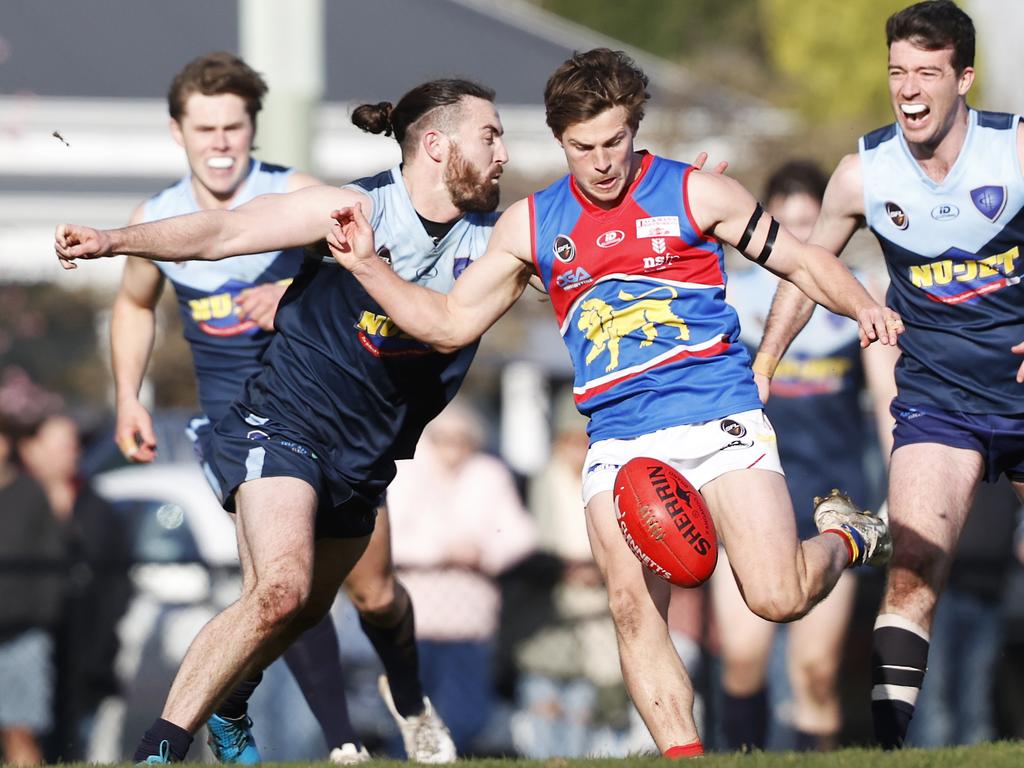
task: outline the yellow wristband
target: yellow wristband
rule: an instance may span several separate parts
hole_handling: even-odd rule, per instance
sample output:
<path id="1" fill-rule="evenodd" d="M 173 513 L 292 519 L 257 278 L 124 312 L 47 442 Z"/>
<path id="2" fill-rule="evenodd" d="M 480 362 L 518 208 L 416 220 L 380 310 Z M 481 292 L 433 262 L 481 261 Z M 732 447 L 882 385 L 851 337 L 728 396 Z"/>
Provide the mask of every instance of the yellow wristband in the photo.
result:
<path id="1" fill-rule="evenodd" d="M 773 376 L 779 361 L 776 357 L 764 353 L 758 352 L 752 365 L 752 373 L 763 375 L 769 379 Z"/>

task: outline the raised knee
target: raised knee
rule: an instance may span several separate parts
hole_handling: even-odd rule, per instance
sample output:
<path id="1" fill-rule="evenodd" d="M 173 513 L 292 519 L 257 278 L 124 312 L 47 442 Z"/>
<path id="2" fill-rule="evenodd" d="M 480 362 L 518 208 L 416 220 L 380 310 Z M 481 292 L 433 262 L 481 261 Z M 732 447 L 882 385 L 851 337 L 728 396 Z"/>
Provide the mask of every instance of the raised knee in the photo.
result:
<path id="1" fill-rule="evenodd" d="M 291 622 L 299 616 L 308 601 L 308 589 L 292 580 L 270 578 L 263 580 L 256 585 L 249 596 L 249 600 L 254 604 L 258 625 L 265 631 L 273 631 Z"/>
<path id="2" fill-rule="evenodd" d="M 360 615 L 372 618 L 386 619 L 395 613 L 397 609 L 398 592 L 395 581 L 391 579 L 374 579 L 372 582 L 358 585 L 347 591 L 349 598 Z"/>
<path id="3" fill-rule="evenodd" d="M 777 623 L 791 622 L 801 618 L 811 609 L 802 596 L 794 592 L 775 590 L 758 590 L 752 593 L 745 594 L 746 603 L 752 612 L 765 620 Z"/>

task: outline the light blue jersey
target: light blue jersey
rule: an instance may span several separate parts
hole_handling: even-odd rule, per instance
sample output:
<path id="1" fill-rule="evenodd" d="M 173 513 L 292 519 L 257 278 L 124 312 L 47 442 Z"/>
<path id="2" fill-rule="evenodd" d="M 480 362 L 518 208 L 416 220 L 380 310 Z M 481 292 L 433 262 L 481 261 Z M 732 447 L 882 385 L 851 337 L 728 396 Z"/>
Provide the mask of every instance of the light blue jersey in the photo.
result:
<path id="1" fill-rule="evenodd" d="M 174 287 L 184 327 L 184 335 L 191 348 L 198 385 L 201 406 L 208 417 L 215 421 L 220 418 L 240 392 L 242 382 L 259 368 L 259 361 L 273 334 L 261 330 L 253 321 L 241 319 L 235 299 L 242 290 L 267 282 L 288 282 L 299 269 L 303 256 L 301 248 L 240 256 L 214 261 L 154 262 Z M 262 194 L 286 192 L 291 169 L 252 160 L 249 173 L 238 189 L 231 207 L 237 207 Z M 190 175 L 145 202 L 144 221 L 149 221 L 201 211 L 193 193 Z"/>
<path id="2" fill-rule="evenodd" d="M 1000 415 L 1024 415 L 1024 388 L 1014 380 L 1021 359 L 1009 349 L 1024 339 L 1024 288 L 1021 284 L 1021 247 L 1024 242 L 1024 182 L 1016 137 L 1021 116 L 970 110 L 967 136 L 955 164 L 941 183 L 928 178 L 912 155 L 897 124 L 874 131 L 860 139 L 860 156 L 864 185 L 866 221 L 880 242 L 892 280 L 886 303 L 902 315 L 907 330 L 900 338 L 901 357 L 895 373 L 901 401 L 910 405 L 932 405 L 948 411 Z"/>

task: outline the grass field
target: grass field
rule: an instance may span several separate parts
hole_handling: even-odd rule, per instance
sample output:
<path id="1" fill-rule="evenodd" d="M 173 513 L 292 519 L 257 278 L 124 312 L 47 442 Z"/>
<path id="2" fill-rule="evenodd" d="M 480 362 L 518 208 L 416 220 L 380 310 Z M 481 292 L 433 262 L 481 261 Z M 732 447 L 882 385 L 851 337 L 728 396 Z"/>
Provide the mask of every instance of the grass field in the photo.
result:
<path id="1" fill-rule="evenodd" d="M 705 768 L 891 768 L 956 768 L 977 766 L 987 768 L 1024 768 L 1024 741 L 991 743 L 974 747 L 961 747 L 931 750 L 910 749 L 890 753 L 869 749 L 847 749 L 831 753 L 794 753 L 711 754 L 693 764 Z M 668 763 L 660 758 L 643 756 L 618 759 L 558 759 L 544 760 L 503 759 L 459 760 L 457 768 L 650 768 L 663 767 Z M 410 768 L 407 762 L 389 760 L 375 760 L 370 764 L 375 768 Z M 266 766 L 281 765 L 330 768 L 331 763 L 265 763 Z M 59 768 L 93 768 L 90 764 L 63 763 Z"/>

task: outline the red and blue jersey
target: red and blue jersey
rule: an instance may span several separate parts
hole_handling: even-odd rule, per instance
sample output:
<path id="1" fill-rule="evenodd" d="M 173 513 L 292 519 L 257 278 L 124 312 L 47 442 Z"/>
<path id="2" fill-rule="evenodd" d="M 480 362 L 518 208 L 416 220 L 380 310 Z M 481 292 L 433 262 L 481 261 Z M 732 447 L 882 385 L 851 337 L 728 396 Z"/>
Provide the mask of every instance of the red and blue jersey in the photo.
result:
<path id="1" fill-rule="evenodd" d="M 595 206 L 579 191 L 570 175 L 529 197 L 533 259 L 547 290 L 575 369 L 574 394 L 579 411 L 590 418 L 590 439 L 629 438 L 677 425 L 702 422 L 761 406 L 750 370 L 750 356 L 738 341 L 739 325 L 735 311 L 726 302 L 722 244 L 700 231 L 690 212 L 685 188 L 692 166 L 644 153 L 640 170 L 621 203 L 609 211 Z"/>
<path id="2" fill-rule="evenodd" d="M 1021 358 L 1009 350 L 1024 339 L 1024 292 L 1021 248 L 1024 241 L 1024 181 L 1016 139 L 1021 116 L 970 110 L 967 135 L 956 161 L 941 183 L 927 177 L 913 156 L 898 126 L 894 124 L 865 135 L 860 142 L 860 159 L 864 182 L 866 222 L 881 244 L 891 279 L 887 303 L 903 317 L 907 329 L 898 341 L 902 354 L 895 371 L 900 400 L 910 405 L 932 405 L 948 411 L 1002 415 L 1024 414 L 1024 388 L 1014 380 Z"/>

